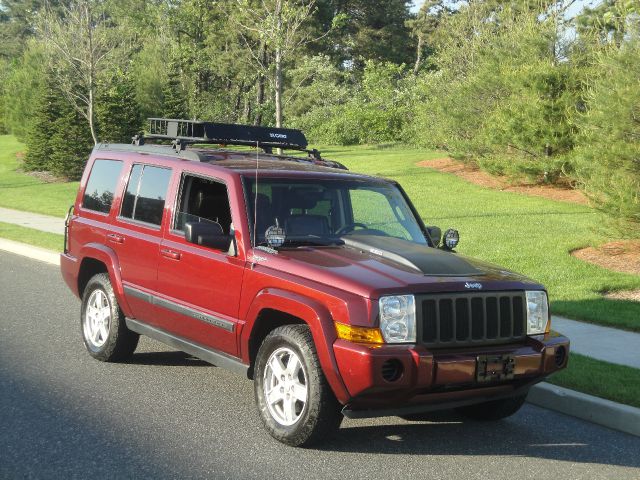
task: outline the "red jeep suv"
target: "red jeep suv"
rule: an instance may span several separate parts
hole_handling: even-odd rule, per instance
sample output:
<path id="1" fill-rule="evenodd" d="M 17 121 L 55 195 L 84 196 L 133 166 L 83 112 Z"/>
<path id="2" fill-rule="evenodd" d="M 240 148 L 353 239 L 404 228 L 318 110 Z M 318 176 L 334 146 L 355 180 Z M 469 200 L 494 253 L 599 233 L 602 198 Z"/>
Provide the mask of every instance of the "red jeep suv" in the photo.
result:
<path id="1" fill-rule="evenodd" d="M 470 418 L 498 420 L 520 409 L 531 386 L 567 364 L 569 339 L 552 332 L 545 287 L 517 273 L 454 253 L 458 233 L 451 229 L 442 236 L 438 227 L 426 227 L 401 187 L 394 181 L 351 173 L 338 163 L 324 160 L 316 150 L 306 150 L 307 143 L 301 131 L 151 118 L 149 135 L 134 138 L 133 145 L 97 145 L 91 154 L 66 225 L 65 252 L 60 256 L 63 279 L 82 301 L 80 329 L 89 354 L 101 361 L 117 361 L 132 356 L 141 333 L 216 365 L 238 371 L 254 380 L 256 403 L 265 427 L 273 437 L 292 446 L 310 445 L 337 430 L 343 417 L 400 416 L 417 419 L 434 410 L 454 408 Z M 274 148 L 307 151 L 308 157 L 271 153 Z M 208 148 L 196 144 L 245 145 L 253 149 Z"/>

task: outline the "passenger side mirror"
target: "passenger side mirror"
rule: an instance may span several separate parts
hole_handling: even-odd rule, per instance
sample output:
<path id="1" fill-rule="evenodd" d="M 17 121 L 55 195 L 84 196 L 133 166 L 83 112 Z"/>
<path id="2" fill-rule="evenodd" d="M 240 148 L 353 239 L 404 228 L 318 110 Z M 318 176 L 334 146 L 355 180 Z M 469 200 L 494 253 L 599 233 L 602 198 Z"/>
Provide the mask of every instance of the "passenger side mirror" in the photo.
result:
<path id="1" fill-rule="evenodd" d="M 432 243 L 434 247 L 438 247 L 441 241 L 442 233 L 440 228 L 436 226 L 427 226 L 426 229 Z"/>
<path id="2" fill-rule="evenodd" d="M 231 235 L 225 235 L 222 228 L 218 223 L 208 222 L 186 222 L 184 227 L 185 233 L 185 239 L 187 242 L 220 250 L 225 251 L 229 250 L 232 238 Z"/>

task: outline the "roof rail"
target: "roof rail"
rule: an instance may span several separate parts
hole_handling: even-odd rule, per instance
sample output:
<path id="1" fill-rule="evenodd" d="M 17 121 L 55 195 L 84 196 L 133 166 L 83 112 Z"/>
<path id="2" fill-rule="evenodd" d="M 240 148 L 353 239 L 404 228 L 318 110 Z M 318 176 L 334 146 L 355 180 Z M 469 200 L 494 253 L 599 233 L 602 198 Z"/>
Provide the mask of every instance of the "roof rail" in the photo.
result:
<path id="1" fill-rule="evenodd" d="M 196 120 L 167 119 L 163 118 L 148 118 L 149 126 L 148 133 L 144 135 L 138 135 L 133 138 L 134 145 L 143 145 L 148 140 L 171 140 L 175 150 L 184 150 L 188 144 L 211 144 L 257 146 L 270 154 L 273 148 L 294 149 L 306 152 L 320 160 L 320 153 L 316 150 L 306 150 L 308 143 L 306 138 L 302 131 L 296 129 L 278 128 L 208 122 Z"/>

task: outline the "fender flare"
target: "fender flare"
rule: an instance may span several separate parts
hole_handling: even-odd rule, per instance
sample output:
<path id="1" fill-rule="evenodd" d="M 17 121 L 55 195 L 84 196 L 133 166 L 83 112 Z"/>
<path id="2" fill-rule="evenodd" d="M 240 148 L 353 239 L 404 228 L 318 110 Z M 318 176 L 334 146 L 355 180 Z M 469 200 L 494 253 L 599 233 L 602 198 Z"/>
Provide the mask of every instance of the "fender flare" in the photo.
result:
<path id="1" fill-rule="evenodd" d="M 121 276 L 119 260 L 114 250 L 104 245 L 97 243 L 88 243 L 81 248 L 80 255 L 80 266 L 85 259 L 89 258 L 97 260 L 105 264 L 110 278 L 113 289 L 119 305 L 125 315 L 131 318 L 132 312 L 125 297 Z"/>
<path id="2" fill-rule="evenodd" d="M 329 311 L 326 307 L 317 301 L 286 290 L 274 288 L 268 288 L 259 292 L 254 299 L 246 316 L 248 329 L 243 327 L 240 340 L 240 349 L 242 361 L 246 363 L 250 362 L 249 342 L 255 322 L 261 311 L 267 309 L 279 311 L 302 319 L 310 327 L 319 361 L 324 374 L 337 399 L 344 404 L 350 400 L 350 396 L 340 376 L 334 353 L 332 348 L 337 336 L 333 320 Z"/>

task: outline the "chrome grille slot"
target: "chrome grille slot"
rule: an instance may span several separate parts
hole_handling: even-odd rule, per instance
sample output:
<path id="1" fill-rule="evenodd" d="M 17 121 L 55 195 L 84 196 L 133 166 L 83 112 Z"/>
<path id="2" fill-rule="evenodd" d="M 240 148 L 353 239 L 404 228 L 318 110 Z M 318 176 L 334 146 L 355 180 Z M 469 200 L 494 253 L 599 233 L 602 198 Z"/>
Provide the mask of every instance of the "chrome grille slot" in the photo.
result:
<path id="1" fill-rule="evenodd" d="M 522 291 L 505 292 L 485 292 L 417 295 L 416 299 L 418 321 L 418 338 L 427 346 L 431 348 L 497 344 L 513 342 L 524 338 L 526 317 L 524 295 Z"/>

